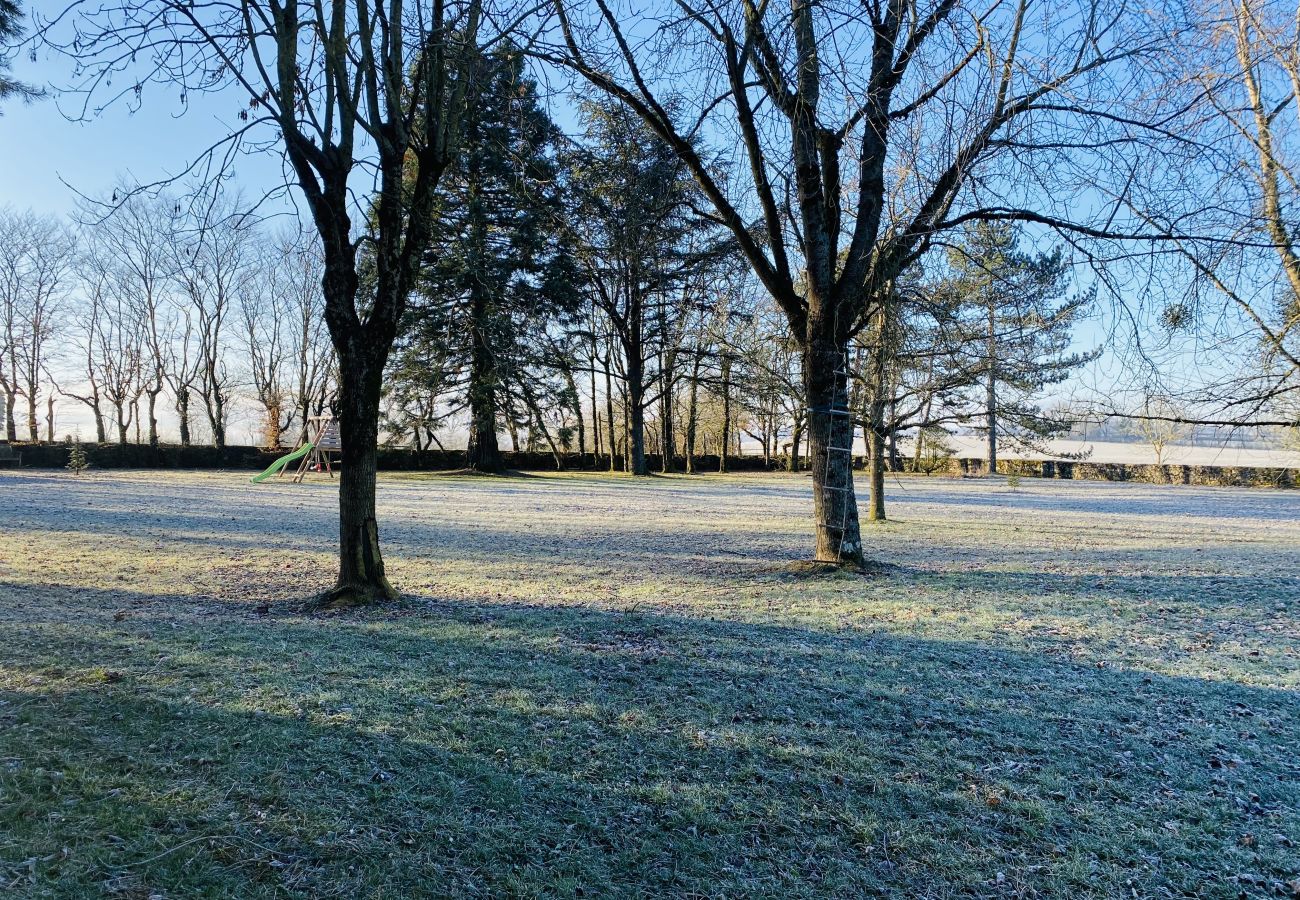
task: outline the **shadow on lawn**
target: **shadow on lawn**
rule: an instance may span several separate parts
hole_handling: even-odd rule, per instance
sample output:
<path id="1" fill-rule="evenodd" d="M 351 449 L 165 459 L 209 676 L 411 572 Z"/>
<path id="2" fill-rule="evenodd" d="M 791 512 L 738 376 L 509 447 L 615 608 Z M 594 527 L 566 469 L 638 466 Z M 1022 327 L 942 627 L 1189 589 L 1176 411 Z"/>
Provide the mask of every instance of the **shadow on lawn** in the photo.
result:
<path id="1" fill-rule="evenodd" d="M 111 884 L 181 896 L 503 896 L 972 896 L 1269 895 L 1300 874 L 1290 842 L 1300 841 L 1295 693 L 1096 667 L 978 644 L 818 631 L 640 613 L 463 603 L 319 620 L 193 614 L 191 598 L 85 590 L 62 600 L 0 583 L 0 596 L 26 602 L 0 617 L 0 658 L 6 667 L 0 726 L 0 860 L 9 865 L 31 858 L 34 882 L 67 896 L 85 896 Z M 104 611 L 135 599 L 141 616 L 112 622 Z"/>

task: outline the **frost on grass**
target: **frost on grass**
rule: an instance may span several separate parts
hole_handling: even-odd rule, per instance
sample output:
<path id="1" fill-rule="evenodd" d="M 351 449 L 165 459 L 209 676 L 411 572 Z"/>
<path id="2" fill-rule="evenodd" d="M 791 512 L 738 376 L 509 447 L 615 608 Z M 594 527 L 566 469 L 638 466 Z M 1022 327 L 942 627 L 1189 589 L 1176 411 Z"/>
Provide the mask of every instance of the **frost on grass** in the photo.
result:
<path id="1" fill-rule="evenodd" d="M 407 597 L 392 609 L 327 617 L 299 615 L 298 604 L 329 585 L 336 528 L 330 482 L 252 487 L 241 474 L 99 474 L 76 481 L 62 475 L 0 475 L 0 881 L 19 896 L 988 896 L 1291 896 L 1299 894 L 1300 493 L 1024 481 L 1014 493 L 995 483 L 905 479 L 891 485 L 893 522 L 865 531 L 878 574 L 809 576 L 790 565 L 808 554 L 809 481 L 798 477 L 464 479 L 414 476 L 381 480 L 380 518 L 391 578 Z"/>

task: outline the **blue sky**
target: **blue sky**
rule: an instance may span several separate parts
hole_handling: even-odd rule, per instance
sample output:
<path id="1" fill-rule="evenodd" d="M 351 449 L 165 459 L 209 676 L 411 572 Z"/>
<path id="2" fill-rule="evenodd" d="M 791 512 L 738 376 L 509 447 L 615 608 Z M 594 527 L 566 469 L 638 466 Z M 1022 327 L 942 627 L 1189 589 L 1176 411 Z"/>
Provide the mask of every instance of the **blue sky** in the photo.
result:
<path id="1" fill-rule="evenodd" d="M 133 114 L 121 103 L 86 121 L 73 121 L 80 108 L 75 97 L 53 97 L 28 105 L 10 101 L 0 113 L 0 204 L 32 209 L 41 213 L 71 214 L 76 204 L 76 191 L 94 195 L 110 190 L 119 181 L 147 183 L 184 170 L 207 146 L 227 133 L 241 106 L 236 96 L 193 96 L 187 110 L 175 94 L 156 88 L 147 93 L 142 108 Z M 239 185 L 248 194 L 257 194 L 280 182 L 279 160 L 271 154 L 241 158 L 238 168 Z M 25 57 L 15 61 L 14 75 L 31 83 L 64 83 L 70 71 L 63 59 L 42 57 L 34 64 Z"/>

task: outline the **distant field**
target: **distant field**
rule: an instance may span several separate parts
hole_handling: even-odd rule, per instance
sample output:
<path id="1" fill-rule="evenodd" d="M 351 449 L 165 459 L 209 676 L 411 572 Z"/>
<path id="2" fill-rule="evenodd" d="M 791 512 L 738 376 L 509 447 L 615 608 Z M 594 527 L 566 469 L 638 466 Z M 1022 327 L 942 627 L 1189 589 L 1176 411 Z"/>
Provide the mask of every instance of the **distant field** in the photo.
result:
<path id="1" fill-rule="evenodd" d="M 1164 464 L 1179 465 L 1273 467 L 1300 467 L 1300 453 L 1288 450 L 1205 445 L 1191 446 L 1179 444 L 1166 447 L 1163 456 Z M 1087 461 L 1101 463 L 1151 464 L 1155 462 L 1155 453 L 1149 444 L 1135 443 L 1059 440 L 1048 442 L 1049 451 L 1060 455 L 1086 453 Z M 977 436 L 954 436 L 948 440 L 958 456 L 982 458 L 985 454 L 985 446 Z M 999 453 L 1004 458 L 1020 458 L 1041 459 L 1048 455 L 1035 451 L 1020 452 L 1007 447 Z"/>
<path id="2" fill-rule="evenodd" d="M 334 487 L 327 479 L 251 486 L 245 473 L 0 474 L 0 884 L 16 897 L 1097 897 L 1287 897 L 1300 889 L 1300 493 L 1082 482 L 891 479 L 891 523 L 865 531 L 883 575 L 797 574 L 810 545 L 810 482 L 802 476 L 628 478 L 592 475 L 473 478 L 395 475 L 380 480 L 380 520 L 392 578 L 407 596 L 396 608 L 328 617 L 301 615 L 295 604 L 329 583 L 336 529 Z"/>

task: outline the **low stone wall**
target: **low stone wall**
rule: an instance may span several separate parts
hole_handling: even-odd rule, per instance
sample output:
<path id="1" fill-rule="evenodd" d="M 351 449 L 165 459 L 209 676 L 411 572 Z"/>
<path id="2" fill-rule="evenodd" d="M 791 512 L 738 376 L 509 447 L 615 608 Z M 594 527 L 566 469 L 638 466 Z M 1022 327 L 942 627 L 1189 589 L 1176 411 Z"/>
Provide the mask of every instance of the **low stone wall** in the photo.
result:
<path id="1" fill-rule="evenodd" d="M 1300 487 L 1300 468 L 1284 468 L 1134 464 L 1052 460 L 1012 460 L 999 460 L 997 473 L 1049 479 L 1139 482 L 1143 483 L 1249 487 Z M 163 445 L 158 446 L 82 443 L 92 469 L 264 469 L 285 452 L 249 446 L 226 447 Z M 415 450 L 407 448 L 381 448 L 377 457 L 380 471 L 449 471 L 465 467 L 463 451 Z M 69 446 L 63 443 L 14 443 L 13 448 L 22 455 L 23 467 L 53 469 L 67 466 Z M 527 471 L 557 471 L 556 460 L 551 453 L 505 451 L 503 455 L 509 469 Z M 729 472 L 751 472 L 786 469 L 786 459 L 778 457 L 767 463 L 759 456 L 728 457 Z M 985 460 L 977 458 L 954 458 L 933 474 L 962 477 L 983 476 L 986 472 Z M 606 456 L 562 454 L 564 471 L 604 471 L 610 468 Z M 718 456 L 710 454 L 695 457 L 695 470 L 701 473 L 718 472 Z M 659 454 L 647 454 L 647 465 L 652 472 L 661 470 Z M 908 457 L 902 460 L 904 472 L 913 472 L 913 461 Z M 865 468 L 866 459 L 855 457 L 855 468 Z M 685 459 L 677 458 L 677 471 L 685 471 Z"/>

